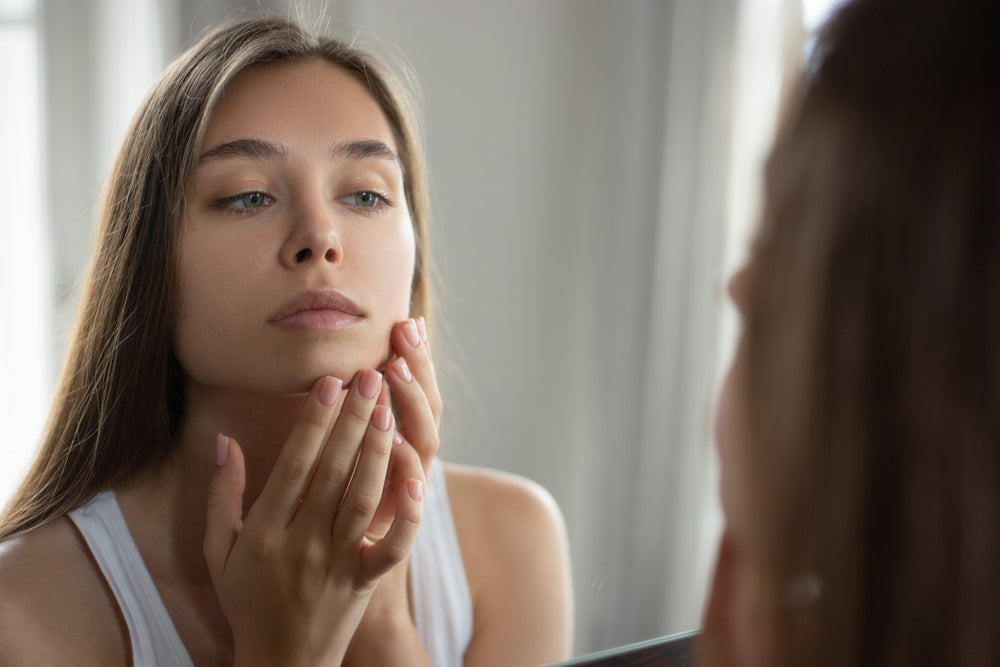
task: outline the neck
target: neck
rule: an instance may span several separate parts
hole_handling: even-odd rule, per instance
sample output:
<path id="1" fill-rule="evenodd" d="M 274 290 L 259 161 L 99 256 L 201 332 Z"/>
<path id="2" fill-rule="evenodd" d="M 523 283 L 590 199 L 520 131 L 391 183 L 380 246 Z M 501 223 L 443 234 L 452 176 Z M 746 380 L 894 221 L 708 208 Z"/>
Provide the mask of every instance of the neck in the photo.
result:
<path id="1" fill-rule="evenodd" d="M 216 435 L 222 433 L 236 439 L 243 451 L 246 461 L 246 485 L 244 493 L 244 516 L 256 500 L 268 478 L 286 439 L 301 410 L 305 396 L 270 396 L 244 391 L 202 386 L 189 380 L 185 388 L 184 420 L 170 456 L 159 466 L 117 487 L 118 500 L 137 546 L 185 642 L 223 652 L 232 650 L 229 627 L 218 601 L 203 555 L 207 493 L 210 479 L 216 468 Z"/>
<path id="2" fill-rule="evenodd" d="M 244 511 L 250 508 L 264 486 L 290 432 L 299 415 L 306 395 L 276 396 L 226 388 L 206 387 L 189 381 L 187 388 L 183 426 L 175 444 L 178 460 L 194 466 L 203 473 L 206 480 L 214 471 L 216 452 L 216 435 L 221 433 L 235 439 L 239 444 L 246 459 L 247 476 L 244 497 Z"/>
<path id="3" fill-rule="evenodd" d="M 244 494 L 244 517 L 260 493 L 300 412 L 305 395 L 273 396 L 226 388 L 208 387 L 189 381 L 186 387 L 183 425 L 174 443 L 171 456 L 155 469 L 117 488 L 122 507 L 138 543 L 144 542 L 156 546 L 156 552 L 171 560 L 162 564 L 175 572 L 186 572 L 191 578 L 205 578 L 202 551 L 208 483 L 216 468 L 216 435 L 222 433 L 233 438 L 239 443 L 246 460 L 246 484 Z"/>

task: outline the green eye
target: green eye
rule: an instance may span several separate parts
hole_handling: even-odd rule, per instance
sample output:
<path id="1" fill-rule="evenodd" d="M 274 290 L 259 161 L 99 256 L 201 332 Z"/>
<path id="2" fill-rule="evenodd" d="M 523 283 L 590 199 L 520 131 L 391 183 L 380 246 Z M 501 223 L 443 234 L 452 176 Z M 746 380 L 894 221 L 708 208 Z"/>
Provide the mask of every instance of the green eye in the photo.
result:
<path id="1" fill-rule="evenodd" d="M 372 208 L 376 207 L 381 199 L 379 195 L 373 192 L 365 191 L 350 194 L 350 196 L 353 200 L 353 204 L 361 208 Z"/>
<path id="2" fill-rule="evenodd" d="M 263 193 L 259 192 L 251 192 L 238 195 L 232 202 L 240 208 L 249 209 L 254 209 L 266 204 L 267 200 L 267 196 Z"/>

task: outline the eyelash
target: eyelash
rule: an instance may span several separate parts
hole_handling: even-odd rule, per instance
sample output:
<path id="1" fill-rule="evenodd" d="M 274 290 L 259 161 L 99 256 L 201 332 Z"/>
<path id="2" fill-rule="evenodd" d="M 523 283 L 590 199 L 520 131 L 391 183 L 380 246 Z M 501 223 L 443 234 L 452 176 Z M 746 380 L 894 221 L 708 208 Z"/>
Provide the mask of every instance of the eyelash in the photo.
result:
<path id="1" fill-rule="evenodd" d="M 371 215 L 378 214 L 385 208 L 391 208 L 395 205 L 385 194 L 375 190 L 358 190 L 337 199 L 344 199 L 348 197 L 355 197 L 361 195 L 372 195 L 377 199 L 376 203 L 367 207 L 354 204 L 346 204 L 350 207 L 360 211 L 364 214 Z"/>
<path id="2" fill-rule="evenodd" d="M 258 210 L 269 207 L 273 202 L 273 198 L 263 192 L 254 190 L 243 192 L 227 197 L 222 198 L 211 204 L 215 207 L 222 209 L 239 216 L 247 216 L 255 214 Z M 350 197 L 356 197 L 362 195 L 372 195 L 378 200 L 371 206 L 360 206 L 356 204 L 345 203 L 346 205 L 366 215 L 374 215 L 380 213 L 383 208 L 391 208 L 395 206 L 394 202 L 385 194 L 376 190 L 359 190 L 337 198 L 338 201 Z M 240 206 L 234 206 L 237 202 L 253 195 L 261 195 L 266 201 L 254 207 Z"/>

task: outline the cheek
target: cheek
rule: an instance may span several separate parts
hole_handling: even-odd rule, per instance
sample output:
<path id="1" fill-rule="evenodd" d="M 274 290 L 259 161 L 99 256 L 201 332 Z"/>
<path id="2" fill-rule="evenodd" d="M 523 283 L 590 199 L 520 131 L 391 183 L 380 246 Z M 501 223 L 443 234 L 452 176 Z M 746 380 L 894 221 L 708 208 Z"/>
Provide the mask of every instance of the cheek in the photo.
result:
<path id="1" fill-rule="evenodd" d="M 745 412 L 744 366 L 742 349 L 738 349 L 733 362 L 726 376 L 720 393 L 715 422 L 715 438 L 718 452 L 721 502 L 727 521 L 737 534 L 741 534 L 746 520 L 742 515 L 747 505 L 747 499 L 744 480 L 745 475 L 744 462 L 748 445 Z"/>
<path id="2" fill-rule="evenodd" d="M 209 239 L 193 239 L 180 246 L 178 257 L 178 299 L 173 334 L 174 343 L 179 360 L 186 371 L 205 366 L 206 362 L 218 356 L 218 350 L 213 348 L 214 341 L 233 341 L 234 324 L 239 320 L 242 301 L 239 297 L 241 290 L 248 289 L 247 284 L 233 280 L 232 275 L 240 275 L 231 264 L 236 263 L 241 255 L 234 252 L 218 252 Z"/>
<path id="3" fill-rule="evenodd" d="M 415 264 L 415 242 L 412 229 L 400 229 L 397 237 L 387 242 L 378 244 L 369 250 L 373 260 L 369 263 L 374 269 L 370 279 L 372 284 L 379 294 L 378 299 L 387 318 L 394 322 L 402 320 L 409 316 L 409 308 Z"/>

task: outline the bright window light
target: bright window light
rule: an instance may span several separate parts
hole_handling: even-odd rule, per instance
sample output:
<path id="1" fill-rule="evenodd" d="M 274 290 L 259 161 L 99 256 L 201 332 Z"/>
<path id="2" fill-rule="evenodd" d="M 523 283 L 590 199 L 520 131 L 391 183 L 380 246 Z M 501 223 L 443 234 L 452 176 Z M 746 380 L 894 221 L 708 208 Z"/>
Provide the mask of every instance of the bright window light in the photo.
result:
<path id="1" fill-rule="evenodd" d="M 5 316 L 0 332 L 0 420 L 4 430 L 0 443 L 0 503 L 5 503 L 22 476 L 38 442 L 50 398 L 50 367 L 49 328 L 51 303 L 49 245 L 42 205 L 41 118 L 37 29 L 33 17 L 33 2 L 0 0 L 0 87 L 7 102 L 0 106 L 0 145 L 3 149 L 0 165 L 0 180 L 6 194 L 4 212 L 0 217 L 0 306 Z"/>
<path id="2" fill-rule="evenodd" d="M 807 32 L 811 32 L 820 26 L 839 5 L 843 4 L 847 0 L 802 0 L 803 14 L 803 22 Z"/>

